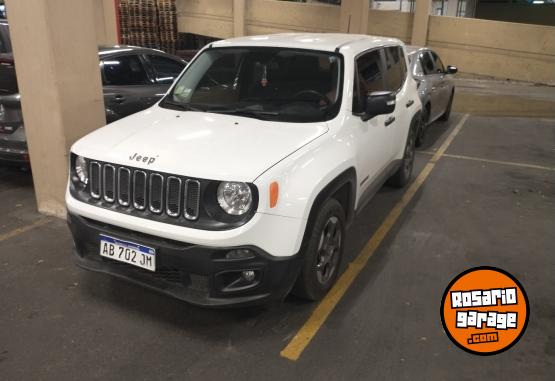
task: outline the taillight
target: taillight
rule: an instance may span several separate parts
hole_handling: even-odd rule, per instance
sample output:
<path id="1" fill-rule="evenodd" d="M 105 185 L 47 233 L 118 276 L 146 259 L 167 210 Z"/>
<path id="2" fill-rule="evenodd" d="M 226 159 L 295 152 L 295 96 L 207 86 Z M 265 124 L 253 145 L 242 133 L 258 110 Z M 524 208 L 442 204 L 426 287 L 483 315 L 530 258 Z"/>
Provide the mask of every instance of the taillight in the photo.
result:
<path id="1" fill-rule="evenodd" d="M 13 67 L 14 65 L 14 59 L 9 57 L 0 57 L 0 65 L 9 67 Z"/>

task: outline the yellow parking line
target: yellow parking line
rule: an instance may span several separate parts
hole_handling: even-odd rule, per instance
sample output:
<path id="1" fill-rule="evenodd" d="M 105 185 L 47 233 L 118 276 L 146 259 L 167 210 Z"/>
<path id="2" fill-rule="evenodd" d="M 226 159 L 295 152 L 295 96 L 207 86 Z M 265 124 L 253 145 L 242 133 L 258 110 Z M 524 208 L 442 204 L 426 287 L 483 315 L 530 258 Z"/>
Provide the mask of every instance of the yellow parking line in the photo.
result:
<path id="1" fill-rule="evenodd" d="M 555 171 L 555 167 L 544 166 L 540 165 L 525 163 L 506 161 L 488 159 L 476 157 L 467 156 L 463 155 L 447 154 L 443 154 L 443 157 L 453 158 L 465 160 L 484 162 L 488 163 L 520 167 L 525 168 L 544 170 L 551 171 Z M 429 155 L 434 155 L 434 152 L 426 151 L 421 151 L 421 153 Z"/>
<path id="2" fill-rule="evenodd" d="M 50 219 L 46 218 L 42 218 L 37 220 L 32 223 L 12 230 L 6 233 L 0 234 L 0 242 L 7 240 L 21 234 L 40 226 L 44 225 L 50 221 Z"/>
<path id="3" fill-rule="evenodd" d="M 329 292 L 316 307 L 308 319 L 284 349 L 280 352 L 281 356 L 290 360 L 296 361 L 317 333 L 335 307 L 357 277 L 393 226 L 407 205 L 427 178 L 438 161 L 461 129 L 469 115 L 465 114 L 437 151 L 404 194 L 401 199 L 388 214 L 384 221 L 357 256 L 349 265 L 345 272 L 341 275 L 336 283 Z"/>

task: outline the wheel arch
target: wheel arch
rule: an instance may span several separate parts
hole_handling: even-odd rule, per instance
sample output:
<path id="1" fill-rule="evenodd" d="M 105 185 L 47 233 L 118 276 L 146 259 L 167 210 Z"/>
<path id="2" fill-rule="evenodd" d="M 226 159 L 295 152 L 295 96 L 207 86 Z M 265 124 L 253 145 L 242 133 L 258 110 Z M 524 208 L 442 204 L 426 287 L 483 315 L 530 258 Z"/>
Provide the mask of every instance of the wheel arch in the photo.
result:
<path id="1" fill-rule="evenodd" d="M 357 186 L 357 176 L 355 167 L 349 167 L 323 187 L 314 199 L 310 208 L 301 246 L 302 251 L 312 230 L 319 208 L 330 198 L 335 198 L 342 206 L 345 213 L 345 218 L 347 225 L 353 220 L 355 213 L 355 205 Z"/>

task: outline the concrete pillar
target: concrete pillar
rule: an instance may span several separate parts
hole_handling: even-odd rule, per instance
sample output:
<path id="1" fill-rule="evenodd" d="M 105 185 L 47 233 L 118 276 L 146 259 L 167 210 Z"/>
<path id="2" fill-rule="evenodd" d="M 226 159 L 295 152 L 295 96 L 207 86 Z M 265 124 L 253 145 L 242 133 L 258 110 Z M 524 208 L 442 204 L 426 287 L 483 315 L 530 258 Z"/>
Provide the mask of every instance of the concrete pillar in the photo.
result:
<path id="1" fill-rule="evenodd" d="M 98 57 L 94 13 L 94 0 L 6 0 L 15 62 L 33 174 L 37 202 L 40 213 L 65 217 L 64 195 L 68 177 L 68 149 L 77 139 L 105 124 L 105 116 Z"/>
<path id="2" fill-rule="evenodd" d="M 449 0 L 447 4 L 447 10 L 444 15 L 446 16 L 455 17 L 457 16 L 457 12 L 458 4 L 459 0 Z"/>
<path id="3" fill-rule="evenodd" d="M 340 25 L 340 30 L 342 33 L 363 34 L 368 34 L 369 0 L 342 0 L 341 4 Z"/>
<path id="4" fill-rule="evenodd" d="M 246 35 L 246 21 L 245 17 L 246 9 L 246 0 L 233 0 L 233 36 L 238 37 Z"/>
<path id="5" fill-rule="evenodd" d="M 425 46 L 427 42 L 428 25 L 432 2 L 432 0 L 415 0 L 415 10 L 413 18 L 413 24 L 411 41 L 411 45 Z"/>
<path id="6" fill-rule="evenodd" d="M 94 12 L 96 28 L 97 42 L 100 45 L 115 45 L 119 43 L 119 39 L 118 22 L 116 16 L 116 0 L 94 0 Z"/>

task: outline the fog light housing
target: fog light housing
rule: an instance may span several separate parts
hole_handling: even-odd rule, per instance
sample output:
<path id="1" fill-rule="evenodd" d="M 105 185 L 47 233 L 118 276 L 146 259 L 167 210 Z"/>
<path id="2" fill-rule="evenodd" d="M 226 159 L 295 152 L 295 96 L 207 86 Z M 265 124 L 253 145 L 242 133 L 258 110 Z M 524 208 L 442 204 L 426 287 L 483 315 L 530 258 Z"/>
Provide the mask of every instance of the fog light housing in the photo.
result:
<path id="1" fill-rule="evenodd" d="M 215 278 L 215 283 L 214 283 L 216 290 L 222 293 L 231 293 L 240 292 L 252 289 L 256 287 L 260 284 L 262 277 L 262 269 L 247 269 L 245 270 L 235 270 L 227 271 L 217 274 Z"/>
<path id="2" fill-rule="evenodd" d="M 247 249 L 233 249 L 235 250 L 228 251 L 225 255 L 225 259 L 230 260 L 239 260 L 252 258 L 255 256 L 253 252 L 251 250 Z"/>

